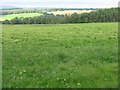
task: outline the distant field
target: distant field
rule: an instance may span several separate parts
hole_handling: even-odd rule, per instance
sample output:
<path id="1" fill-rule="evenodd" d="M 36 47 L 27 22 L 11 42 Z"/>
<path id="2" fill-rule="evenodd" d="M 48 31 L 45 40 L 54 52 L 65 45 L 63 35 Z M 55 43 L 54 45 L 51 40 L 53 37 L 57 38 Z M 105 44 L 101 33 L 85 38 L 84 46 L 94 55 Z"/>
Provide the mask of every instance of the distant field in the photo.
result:
<path id="1" fill-rule="evenodd" d="M 48 12 L 46 12 L 50 14 L 53 13 L 55 15 L 59 14 L 62 15 L 60 14 L 66 15 L 64 14 L 70 15 L 74 13 L 80 14 L 83 13 L 88 13 L 94 10 L 66 10 L 64 11 L 58 11 Z"/>
<path id="2" fill-rule="evenodd" d="M 90 24 L 72 24 L 56 25 L 58 24 L 50 25 L 3 25 L 3 38 L 2 44 L 3 42 L 2 55 L 2 68 L 3 78 L 2 82 L 3 88 L 113 88 L 117 87 L 118 83 L 118 23 L 92 23 Z"/>
<path id="3" fill-rule="evenodd" d="M 17 18 L 22 17 L 33 17 L 43 15 L 39 13 L 23 13 L 21 14 L 13 14 L 0 16 L 0 20 L 2 21 L 6 20 L 10 20 L 16 17 L 19 17 Z"/>

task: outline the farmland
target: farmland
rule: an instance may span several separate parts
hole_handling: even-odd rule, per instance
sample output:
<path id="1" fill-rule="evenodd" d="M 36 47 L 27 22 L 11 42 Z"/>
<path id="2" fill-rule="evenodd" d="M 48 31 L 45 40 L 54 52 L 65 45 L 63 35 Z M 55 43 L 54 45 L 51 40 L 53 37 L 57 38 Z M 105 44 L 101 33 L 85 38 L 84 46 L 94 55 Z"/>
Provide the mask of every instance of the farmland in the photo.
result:
<path id="1" fill-rule="evenodd" d="M 57 11 L 49 11 L 47 12 L 47 10 L 44 10 L 44 11 L 43 10 L 36 11 L 36 13 L 28 13 L 29 12 L 29 9 L 27 10 L 26 9 L 23 9 L 24 12 L 27 12 L 27 13 L 22 13 L 22 10 L 20 10 L 18 9 L 18 10 L 3 10 L 3 11 L 0 11 L 0 12 L 5 13 L 5 12 L 14 12 L 13 14 L 2 15 L 0 16 L 0 21 L 10 20 L 16 17 L 20 18 L 20 17 L 26 18 L 26 17 L 36 17 L 36 16 L 40 16 L 43 15 L 43 12 L 49 13 L 48 14 L 54 14 L 54 15 L 57 15 L 57 14 L 62 15 L 62 14 L 64 15 L 67 14 L 67 15 L 70 15 L 75 13 L 77 13 L 77 14 L 88 13 L 92 12 L 93 10 L 64 10 L 64 11 L 57 10 Z M 32 9 L 30 9 L 31 11 Z M 20 12 L 18 13 L 18 12 Z M 16 13 L 15 12 L 16 12 Z M 39 13 L 38 13 L 39 12 Z M 15 14 L 14 13 L 15 13 Z"/>
<path id="2" fill-rule="evenodd" d="M 80 14 L 85 13 L 89 13 L 93 11 L 94 10 L 67 10 L 61 11 L 57 10 L 59 11 L 46 12 L 49 14 L 51 14 L 58 15 L 56 14 L 61 15 L 63 14 L 64 16 L 65 14 L 70 15 L 74 13 Z"/>
<path id="3" fill-rule="evenodd" d="M 29 17 L 33 17 L 43 15 L 39 13 L 22 13 L 20 14 L 16 14 L 4 15 L 0 16 L 0 21 L 9 20 L 10 20 L 16 17 L 20 18 L 21 17 L 25 17 L 23 18 Z"/>
<path id="4" fill-rule="evenodd" d="M 2 54 L 3 61 L 2 59 L 3 87 L 11 88 L 10 87 L 28 88 L 32 87 L 33 88 L 60 88 L 105 88 L 107 87 L 112 88 L 117 87 L 118 83 L 118 55 L 118 37 L 117 39 L 118 31 L 118 23 L 89 23 L 87 24 L 51 24 L 43 25 L 45 24 L 37 25 L 3 25 L 3 31 L 2 39 L 3 47 L 2 51 L 3 55 Z"/>

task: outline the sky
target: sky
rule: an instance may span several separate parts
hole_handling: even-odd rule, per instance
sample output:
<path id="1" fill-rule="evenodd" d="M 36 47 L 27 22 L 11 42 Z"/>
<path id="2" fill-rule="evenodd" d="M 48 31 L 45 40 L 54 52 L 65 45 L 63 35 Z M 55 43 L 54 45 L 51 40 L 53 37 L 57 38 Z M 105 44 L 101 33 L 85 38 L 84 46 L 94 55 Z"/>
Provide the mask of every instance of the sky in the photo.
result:
<path id="1" fill-rule="evenodd" d="M 48 7 L 53 8 L 51 7 L 58 8 L 105 8 L 118 7 L 118 4 L 119 0 L 1 0 L 1 2 L 0 6 L 5 6 L 3 5 L 9 6 L 24 7 L 29 7 L 27 8 L 34 7 Z"/>

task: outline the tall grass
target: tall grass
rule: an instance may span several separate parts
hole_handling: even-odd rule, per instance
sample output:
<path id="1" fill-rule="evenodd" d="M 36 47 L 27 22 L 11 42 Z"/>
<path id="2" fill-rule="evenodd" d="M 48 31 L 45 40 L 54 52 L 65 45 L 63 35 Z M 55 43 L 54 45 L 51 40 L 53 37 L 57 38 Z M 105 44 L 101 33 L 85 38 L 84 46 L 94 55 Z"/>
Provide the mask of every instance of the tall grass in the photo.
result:
<path id="1" fill-rule="evenodd" d="M 118 81 L 118 57 L 118 44 L 117 33 L 118 35 L 117 23 L 95 23 L 93 24 L 77 24 L 55 25 L 12 25 L 14 26 L 7 25 L 3 25 L 3 63 L 3 87 L 7 87 L 9 88 L 11 87 L 28 88 L 32 87 L 37 88 L 105 88 L 109 87 L 112 88 L 117 87 Z"/>

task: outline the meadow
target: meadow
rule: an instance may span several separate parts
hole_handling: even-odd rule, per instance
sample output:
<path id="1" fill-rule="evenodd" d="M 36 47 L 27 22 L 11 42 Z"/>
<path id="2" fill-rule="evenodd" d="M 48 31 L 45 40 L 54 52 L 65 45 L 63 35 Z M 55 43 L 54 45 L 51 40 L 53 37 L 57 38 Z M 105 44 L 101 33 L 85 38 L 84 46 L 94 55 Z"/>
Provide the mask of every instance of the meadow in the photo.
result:
<path id="1" fill-rule="evenodd" d="M 36 88 L 109 88 L 113 88 L 118 87 L 118 37 L 118 23 L 89 23 L 87 24 L 51 24 L 43 25 L 45 24 L 37 25 L 3 25 L 2 36 L 3 41 L 2 42 L 3 46 L 2 47 L 2 69 L 3 81 L 2 85 L 6 88 L 31 88 L 29 87 Z"/>
<path id="2" fill-rule="evenodd" d="M 0 21 L 9 20 L 10 20 L 16 17 L 20 18 L 21 17 L 25 18 L 28 17 L 33 17 L 43 15 L 39 13 L 22 13 L 20 14 L 16 14 L 4 15 L 0 16 Z"/>

